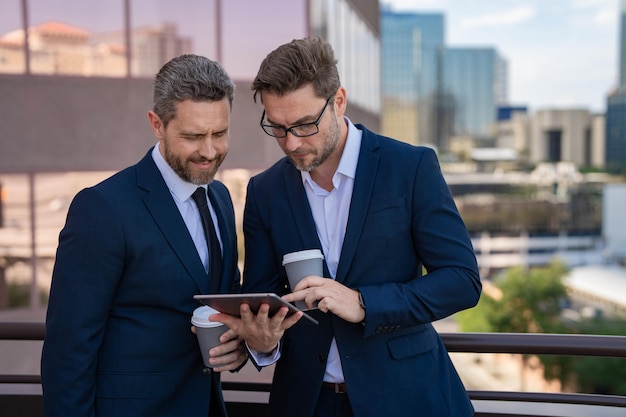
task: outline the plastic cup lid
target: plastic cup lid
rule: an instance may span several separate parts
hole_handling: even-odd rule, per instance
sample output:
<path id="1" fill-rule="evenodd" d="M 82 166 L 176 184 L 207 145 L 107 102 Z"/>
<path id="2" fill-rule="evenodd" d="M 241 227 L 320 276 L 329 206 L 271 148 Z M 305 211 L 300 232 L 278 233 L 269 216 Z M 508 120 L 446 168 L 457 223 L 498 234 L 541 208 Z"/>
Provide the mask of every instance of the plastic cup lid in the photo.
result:
<path id="1" fill-rule="evenodd" d="M 209 317 L 210 315 L 219 313 L 220 312 L 208 306 L 202 306 L 195 309 L 191 320 L 192 324 L 196 326 L 209 327 L 214 327 L 219 326 L 224 324 L 220 322 L 209 321 Z"/>
<path id="2" fill-rule="evenodd" d="M 324 257 L 319 249 L 313 249 L 309 250 L 305 250 L 296 252 L 288 253 L 283 256 L 283 260 L 282 264 L 284 265 L 288 263 L 304 260 L 313 259 L 323 259 Z"/>

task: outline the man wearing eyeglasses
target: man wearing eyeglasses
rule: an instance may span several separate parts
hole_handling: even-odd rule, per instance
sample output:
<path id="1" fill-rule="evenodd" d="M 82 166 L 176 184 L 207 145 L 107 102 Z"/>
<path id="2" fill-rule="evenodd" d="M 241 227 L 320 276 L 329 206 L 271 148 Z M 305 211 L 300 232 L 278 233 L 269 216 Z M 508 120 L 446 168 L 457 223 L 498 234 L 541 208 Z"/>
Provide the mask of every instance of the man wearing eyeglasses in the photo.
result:
<path id="1" fill-rule="evenodd" d="M 246 304 L 241 305 L 241 318 L 220 317 L 246 341 L 258 366 L 277 361 L 270 399 L 270 416 L 327 417 L 472 416 L 473 408 L 443 344 L 431 323 L 477 304 L 482 287 L 471 241 L 442 175 L 434 152 L 429 148 L 412 146 L 374 133 L 346 118 L 347 93 L 340 82 L 332 47 L 320 38 L 305 38 L 281 46 L 265 58 L 252 85 L 255 101 L 258 97 L 265 107 L 260 124 L 266 134 L 273 136 L 287 157 L 249 181 L 244 217 L 245 249 L 243 292 L 277 292 L 290 302 L 304 300 L 310 309 L 308 313 L 319 321 L 318 326 L 300 318 L 302 313 L 286 318 L 286 307 L 270 317 L 266 305 L 254 315 Z M 280 261 L 287 252 L 319 248 L 324 254 L 324 276 L 307 276 L 289 293 L 286 272 Z"/>

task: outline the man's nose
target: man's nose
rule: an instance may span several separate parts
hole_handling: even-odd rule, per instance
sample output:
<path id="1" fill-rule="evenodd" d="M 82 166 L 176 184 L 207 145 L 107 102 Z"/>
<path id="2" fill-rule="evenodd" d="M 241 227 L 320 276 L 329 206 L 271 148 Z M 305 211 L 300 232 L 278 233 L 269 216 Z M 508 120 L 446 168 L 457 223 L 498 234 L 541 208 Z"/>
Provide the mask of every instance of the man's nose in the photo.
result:
<path id="1" fill-rule="evenodd" d="M 213 160 L 218 153 L 218 150 L 214 141 L 208 138 L 201 141 L 198 151 L 202 157 L 208 160 Z"/>
<path id="2" fill-rule="evenodd" d="M 285 140 L 285 148 L 289 151 L 293 151 L 297 149 L 301 146 L 302 142 L 302 138 L 299 137 L 294 135 L 291 131 L 287 131 L 287 135 L 284 140 Z"/>

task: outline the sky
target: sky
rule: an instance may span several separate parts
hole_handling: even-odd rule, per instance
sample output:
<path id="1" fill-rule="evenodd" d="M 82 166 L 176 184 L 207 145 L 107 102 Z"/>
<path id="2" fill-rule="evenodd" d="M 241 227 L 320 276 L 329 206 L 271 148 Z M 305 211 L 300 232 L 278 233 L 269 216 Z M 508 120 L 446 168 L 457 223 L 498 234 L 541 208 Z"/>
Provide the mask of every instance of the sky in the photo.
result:
<path id="1" fill-rule="evenodd" d="M 618 51 L 620 8 L 620 0 L 380 0 L 380 4 L 386 4 L 396 11 L 429 12 L 444 13 L 446 45 L 452 47 L 492 46 L 508 61 L 509 79 L 508 97 L 511 104 L 527 106 L 533 110 L 548 108 L 582 107 L 594 112 L 604 112 L 606 108 L 606 95 L 617 86 L 618 72 Z"/>

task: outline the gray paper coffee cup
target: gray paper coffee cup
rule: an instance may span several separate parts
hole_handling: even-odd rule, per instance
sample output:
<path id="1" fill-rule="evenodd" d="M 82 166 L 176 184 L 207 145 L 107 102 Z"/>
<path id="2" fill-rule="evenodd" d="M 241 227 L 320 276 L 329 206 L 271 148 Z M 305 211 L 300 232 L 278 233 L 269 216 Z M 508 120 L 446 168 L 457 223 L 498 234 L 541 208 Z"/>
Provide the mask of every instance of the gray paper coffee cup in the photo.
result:
<path id="1" fill-rule="evenodd" d="M 283 256 L 283 265 L 286 271 L 290 287 L 292 291 L 299 282 L 305 277 L 310 275 L 323 276 L 323 261 L 324 257 L 319 249 L 313 249 L 311 250 L 307 250 L 289 253 Z M 294 304 L 301 309 L 306 309 L 307 307 L 304 301 L 298 301 Z"/>
<path id="2" fill-rule="evenodd" d="M 210 315 L 218 313 L 218 311 L 208 306 L 203 306 L 194 310 L 191 322 L 196 328 L 196 333 L 199 345 L 205 366 L 210 367 L 215 367 L 209 364 L 209 350 L 214 347 L 220 344 L 219 337 L 228 330 L 228 327 L 219 322 L 211 322 L 208 318 Z"/>

